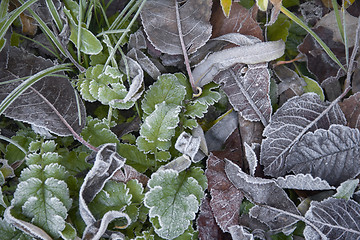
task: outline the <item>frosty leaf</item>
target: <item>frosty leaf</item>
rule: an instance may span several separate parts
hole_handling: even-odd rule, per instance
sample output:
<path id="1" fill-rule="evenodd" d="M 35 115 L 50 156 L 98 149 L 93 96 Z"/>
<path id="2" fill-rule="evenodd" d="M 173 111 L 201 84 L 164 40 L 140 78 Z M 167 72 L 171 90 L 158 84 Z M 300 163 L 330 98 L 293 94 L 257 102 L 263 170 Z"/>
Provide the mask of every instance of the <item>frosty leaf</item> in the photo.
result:
<path id="1" fill-rule="evenodd" d="M 65 240 L 71 240 L 76 238 L 77 236 L 76 229 L 70 224 L 66 222 L 66 225 L 64 230 L 60 233 L 61 237 Z"/>
<path id="2" fill-rule="evenodd" d="M 77 49 L 86 54 L 92 55 L 96 55 L 102 51 L 103 47 L 100 41 L 87 29 L 81 26 L 80 29 L 80 49 L 79 49 L 78 42 L 78 25 L 74 20 L 71 15 L 69 10 L 64 7 L 64 12 L 67 16 L 69 19 L 71 32 L 70 39 L 75 45 Z"/>
<path id="3" fill-rule="evenodd" d="M 130 166 L 125 164 L 123 168 L 123 171 L 121 170 L 116 171 L 116 172 L 111 179 L 116 181 L 118 182 L 122 182 L 127 183 L 133 179 L 135 179 L 137 180 L 145 186 L 146 185 L 149 178 L 145 175 L 136 171 L 137 170 Z"/>
<path id="4" fill-rule="evenodd" d="M 81 100 L 79 103 L 80 108 L 78 109 L 76 93 L 67 78 L 62 73 L 63 77 L 47 76 L 35 83 L 15 100 L 7 109 L 4 113 L 5 116 L 21 121 L 45 128 L 51 132 L 61 136 L 68 136 L 72 134 L 68 128 L 64 125 L 63 119 L 79 134 L 85 123 L 85 108 Z M 0 103 L 17 87 L 23 82 L 21 81 L 10 82 L 5 84 L 6 81 L 33 75 L 45 69 L 55 66 L 53 62 L 26 52 L 25 50 L 14 47 L 6 47 L 0 53 L 0 79 L 1 86 L 0 89 Z M 56 109 L 63 118 L 62 120 L 53 109 Z M 79 122 L 79 117 L 78 110 L 81 116 L 81 122 Z"/>
<path id="5" fill-rule="evenodd" d="M 144 123 L 141 127 L 140 132 L 140 136 L 137 140 L 137 145 L 139 149 L 146 153 L 150 152 L 153 153 L 157 150 L 168 150 L 171 145 L 171 139 L 175 134 L 175 129 L 179 122 L 179 114 L 181 109 L 180 106 L 168 105 L 165 102 L 155 105 L 155 110 L 146 118 Z"/>
<path id="6" fill-rule="evenodd" d="M 202 140 L 198 137 L 194 137 L 185 132 L 182 132 L 178 138 L 175 144 L 175 149 L 176 149 L 183 154 L 187 156 L 192 160 L 194 159 L 195 155 L 198 151 L 200 146 L 200 141 Z"/>
<path id="7" fill-rule="evenodd" d="M 144 71 L 148 73 L 153 79 L 157 79 L 160 75 L 161 73 L 157 66 L 152 62 L 148 56 L 141 51 L 133 48 L 127 54 L 127 56 L 137 61 Z"/>
<path id="8" fill-rule="evenodd" d="M 229 230 L 231 234 L 233 240 L 254 240 L 254 236 L 250 233 L 242 226 L 236 225 L 232 225 L 234 226 L 229 227 Z"/>
<path id="9" fill-rule="evenodd" d="M 179 172 L 183 171 L 190 167 L 192 162 L 188 156 L 186 155 L 182 155 L 171 161 L 165 165 L 163 165 L 158 169 L 160 170 L 171 169 L 176 171 Z"/>
<path id="10" fill-rule="evenodd" d="M 320 98 L 323 102 L 325 99 L 325 97 L 323 89 L 322 89 L 316 81 L 306 76 L 303 76 L 303 78 L 307 85 L 303 87 L 305 93 L 308 92 L 313 92 L 319 95 Z"/>
<path id="11" fill-rule="evenodd" d="M 81 134 L 85 140 L 94 146 L 97 147 L 103 144 L 108 143 L 119 143 L 119 141 L 116 135 L 110 130 L 107 122 L 105 119 L 101 120 L 94 118 L 94 119 L 90 117 L 88 119 L 87 125 L 83 130 Z"/>
<path id="12" fill-rule="evenodd" d="M 360 164 L 358 160 L 360 156 L 359 141 L 360 143 L 360 134 L 358 129 L 352 129 L 348 127 L 340 125 L 331 125 L 329 130 L 319 129 L 312 133 L 310 132 L 306 134 L 294 145 L 286 159 L 284 169 L 296 173 L 309 173 L 314 177 L 319 177 L 327 181 L 332 185 L 337 185 L 346 180 L 356 177 L 360 172 Z"/>
<path id="13" fill-rule="evenodd" d="M 205 188 L 201 186 L 197 176 L 192 176 L 197 172 L 189 171 L 179 173 L 173 170 L 160 170 L 157 172 L 153 173 L 148 183 L 150 191 L 146 193 L 144 203 L 150 210 L 149 212 L 149 216 L 155 228 L 155 232 L 162 238 L 171 239 L 181 235 L 187 229 L 190 224 L 190 221 L 195 219 L 195 214 L 198 210 L 202 196 L 203 198 Z"/>
<path id="14" fill-rule="evenodd" d="M 328 239 L 358 239 L 360 236 L 360 230 L 359 226 L 360 218 L 360 205 L 352 200 L 351 200 L 329 198 L 321 202 L 317 202 L 313 201 L 310 208 L 307 212 L 305 216 L 306 220 L 310 221 L 316 229 L 311 226 L 307 225 L 304 231 L 304 235 L 306 239 L 324 239 L 324 237 Z"/>
<path id="15" fill-rule="evenodd" d="M 197 118 L 203 118 L 205 113 L 207 113 L 208 109 L 208 107 L 219 101 L 220 97 L 221 98 L 220 94 L 216 91 L 214 91 L 214 90 L 219 87 L 214 83 L 210 83 L 203 87 L 203 88 L 201 96 L 191 101 L 187 104 L 185 106 L 185 116 L 189 117 L 191 118 L 186 120 L 191 120 Z"/>
<path id="16" fill-rule="evenodd" d="M 32 223 L 40 227 L 53 236 L 58 237 L 60 232 L 65 228 L 65 220 L 67 216 L 67 211 L 70 209 L 72 201 L 69 197 L 69 191 L 65 182 L 54 178 L 48 178 L 43 182 L 40 175 L 39 178 L 31 178 L 25 181 L 20 182 L 16 190 L 12 204 L 15 208 L 22 209 L 23 215 L 32 219 Z"/>
<path id="17" fill-rule="evenodd" d="M 221 229 L 225 232 L 229 232 L 229 227 L 233 225 L 238 225 L 239 213 L 238 209 L 243 199 L 243 194 L 230 182 L 225 173 L 225 162 L 217 157 L 211 153 L 207 161 L 207 165 L 206 176 L 208 180 L 208 188 L 212 197 L 210 201 L 210 205 L 215 218 L 217 223 Z"/>
<path id="18" fill-rule="evenodd" d="M 144 100 L 142 100 L 142 108 L 144 112 L 144 119 L 154 111 L 157 104 L 164 102 L 169 105 L 171 104 L 176 105 L 181 105 L 186 93 L 185 87 L 181 84 L 180 79 L 186 79 L 183 74 L 162 74 L 158 79 L 152 86 L 150 86 L 149 90 L 145 92 Z"/>
<path id="19" fill-rule="evenodd" d="M 341 183 L 341 185 L 336 189 L 337 193 L 332 196 L 335 198 L 342 198 L 348 200 L 352 197 L 359 183 L 359 179 L 351 179 Z"/>
<path id="20" fill-rule="evenodd" d="M 330 105 L 330 103 L 322 102 L 315 93 L 306 93 L 299 97 L 294 97 L 287 101 L 282 107 L 278 109 L 272 117 L 269 125 L 267 125 L 263 133 L 266 138 L 262 143 L 261 148 L 260 163 L 265 166 L 264 171 L 266 175 L 275 176 L 283 176 L 287 170 L 285 159 L 290 149 L 308 129 L 313 130 L 320 128 L 328 129 L 331 124 L 344 124 L 345 122 L 344 116 L 338 105 L 333 106 L 327 114 L 317 121 L 314 120 Z"/>
<path id="21" fill-rule="evenodd" d="M 121 211 L 125 206 L 130 205 L 132 196 L 129 194 L 129 190 L 124 183 L 119 183 L 112 181 L 108 181 L 105 185 L 103 189 L 97 194 L 93 201 L 89 204 L 89 208 L 91 209 L 93 214 L 96 219 L 100 219 L 104 216 L 106 212 L 114 210 Z"/>
<path id="22" fill-rule="evenodd" d="M 19 237 L 18 239 L 34 239 L 35 238 L 30 238 L 27 236 L 29 235 L 31 236 L 39 239 L 46 240 L 50 240 L 54 239 L 52 238 L 42 229 L 38 227 L 33 224 L 27 222 L 16 218 L 11 214 L 12 206 L 10 206 L 5 210 L 4 215 L 4 220 L 6 220 L 6 222 L 10 223 L 18 229 L 27 234 L 29 234 L 27 235 L 23 234 L 23 233 L 19 236 L 19 232 L 16 232 L 16 233 L 15 237 Z"/>
<path id="23" fill-rule="evenodd" d="M 254 176 L 256 168 L 258 164 L 258 160 L 255 152 L 252 147 L 251 147 L 245 142 L 244 141 L 245 154 L 247 162 L 248 162 L 250 175 L 253 176 Z"/>
<path id="24" fill-rule="evenodd" d="M 94 165 L 92 169 L 88 172 L 80 189 L 79 200 L 80 204 L 79 209 L 80 209 L 80 213 L 84 221 L 88 226 L 96 222 L 94 217 L 88 207 L 88 205 L 96 196 L 103 188 L 106 183 L 115 173 L 119 169 L 124 166 L 124 159 L 116 153 L 116 144 L 109 143 L 102 146 L 97 153 Z"/>
<path id="25" fill-rule="evenodd" d="M 348 123 L 348 126 L 354 128 L 358 128 L 360 131 L 360 92 L 358 92 L 346 99 L 341 103 L 339 103 L 339 104 L 341 108 L 344 113 Z"/>
<path id="26" fill-rule="evenodd" d="M 200 240 L 204 240 L 213 238 L 216 239 L 220 239 L 219 236 L 221 235 L 221 231 L 217 224 L 216 223 L 213 213 L 210 206 L 210 201 L 208 197 L 204 197 L 200 206 L 200 212 L 196 222 L 199 233 L 199 238 Z"/>
<path id="27" fill-rule="evenodd" d="M 144 153 L 139 150 L 136 146 L 128 144 L 120 144 L 119 147 L 119 154 L 126 159 L 127 164 L 133 167 L 138 171 L 140 172 L 144 172 L 149 168 L 155 165 L 155 161 L 152 160 L 148 158 L 147 157 Z"/>
<path id="28" fill-rule="evenodd" d="M 195 52 L 200 47 L 204 45 L 211 36 L 211 26 L 209 22 L 211 11 L 212 1 L 208 0 L 203 1 L 195 0 L 187 0 L 184 4 L 179 6 L 179 18 L 183 36 L 179 36 L 179 34 L 176 16 L 177 15 L 175 5 L 178 1 L 158 0 L 148 0 L 141 13 L 141 17 L 144 29 L 151 43 L 161 52 L 173 55 L 179 54 L 183 54 L 180 42 L 180 37 L 183 37 L 185 46 L 189 54 Z"/>
<path id="29" fill-rule="evenodd" d="M 251 64 L 255 64 L 264 62 L 268 62 L 272 60 L 276 59 L 282 56 L 284 52 L 285 46 L 284 42 L 281 40 L 273 42 L 264 42 L 256 43 L 252 45 L 235 47 L 216 52 L 211 54 L 202 62 L 194 68 L 193 72 L 193 76 L 199 87 L 203 86 L 212 81 L 215 76 L 221 71 L 227 69 L 233 65 L 237 63 Z"/>
<path id="30" fill-rule="evenodd" d="M 326 190 L 335 189 L 335 188 L 329 185 L 329 183 L 324 180 L 323 180 L 318 177 L 314 178 L 309 174 L 298 174 L 296 175 L 287 175 L 285 178 L 281 177 L 277 178 L 275 181 L 279 187 L 284 188 L 292 189 L 305 190 L 309 190 L 313 191 L 318 190 Z"/>
<path id="31" fill-rule="evenodd" d="M 128 91 L 123 83 L 124 79 L 124 76 L 118 68 L 107 66 L 103 72 L 104 65 L 99 64 L 86 70 L 85 74 L 80 74 L 77 86 L 83 98 L 88 101 L 92 102 L 97 100 L 106 105 L 119 109 L 127 109 L 133 106 L 135 102 L 142 93 L 143 73 L 139 65 L 133 59 L 128 59 L 129 63 L 129 76 L 134 77 L 133 85 L 132 83 Z"/>
<path id="32" fill-rule="evenodd" d="M 31 237 L 25 234 L 20 232 L 19 230 L 15 229 L 13 225 L 9 223 L 4 219 L 0 219 L 0 235 L 2 236 L 2 240 L 30 240 L 31 238 Z"/>
<path id="33" fill-rule="evenodd" d="M 222 83 L 224 84 L 222 88 L 228 97 L 230 102 L 236 111 L 237 111 L 242 115 L 244 119 L 251 121 L 261 121 L 265 127 L 269 122 L 272 111 L 271 102 L 269 97 L 270 77 L 267 64 L 263 64 L 250 65 L 249 64 L 244 76 L 241 76 L 242 68 L 235 72 L 233 68 L 221 74 L 220 77 L 215 80 L 218 83 Z"/>
<path id="34" fill-rule="evenodd" d="M 245 173 L 235 164 L 227 160 L 225 166 L 225 171 L 228 178 L 234 185 L 237 188 L 250 200 L 257 205 L 252 208 L 249 215 L 256 218 L 269 226 L 271 230 L 282 230 L 287 227 L 291 226 L 297 222 L 297 219 L 290 215 L 300 215 L 300 214 L 295 205 L 287 195 L 285 191 L 278 186 L 274 181 L 250 176 Z"/>

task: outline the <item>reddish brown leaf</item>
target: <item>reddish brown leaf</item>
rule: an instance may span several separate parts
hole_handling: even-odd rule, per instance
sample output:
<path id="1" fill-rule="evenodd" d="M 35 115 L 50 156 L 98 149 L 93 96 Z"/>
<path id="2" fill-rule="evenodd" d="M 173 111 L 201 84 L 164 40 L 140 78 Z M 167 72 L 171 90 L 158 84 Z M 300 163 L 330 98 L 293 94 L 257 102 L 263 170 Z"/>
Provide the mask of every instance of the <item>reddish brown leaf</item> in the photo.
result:
<path id="1" fill-rule="evenodd" d="M 221 6 L 219 4 L 215 4 L 219 1 L 214 1 L 213 13 L 210 21 L 213 26 L 213 30 L 212 35 L 213 38 L 229 33 L 237 32 L 246 35 L 251 35 L 263 40 L 263 36 L 262 31 L 259 25 L 256 20 L 256 17 L 258 9 L 256 7 L 249 10 L 237 3 L 233 3 L 231 9 L 230 14 L 228 18 L 224 16 Z"/>
<path id="2" fill-rule="evenodd" d="M 115 181 L 127 183 L 129 181 L 133 179 L 137 179 L 144 187 L 146 186 L 149 179 L 147 176 L 139 172 L 134 168 L 130 166 L 125 164 L 123 168 L 123 170 L 119 170 L 113 175 L 112 180 L 116 180 Z"/>
<path id="3" fill-rule="evenodd" d="M 336 76 L 340 67 L 330 58 L 316 41 L 313 37 L 308 34 L 305 38 L 302 44 L 298 46 L 299 51 L 306 55 L 308 60 L 307 65 L 309 70 L 316 76 L 319 83 L 321 83 L 328 78 Z M 333 31 L 321 26 L 312 30 L 318 35 L 335 54 L 342 64 L 345 64 L 345 49 L 343 43 L 333 41 Z"/>
<path id="4" fill-rule="evenodd" d="M 341 103 L 339 103 L 340 106 L 345 115 L 346 119 L 348 123 L 347 124 L 348 126 L 354 128 L 358 128 L 360 131 L 360 92 L 357 93 L 346 99 Z"/>
<path id="5" fill-rule="evenodd" d="M 228 179 L 225 172 L 225 161 L 219 158 L 211 153 L 207 161 L 207 170 L 205 171 L 208 182 L 208 188 L 212 197 L 210 204 L 212 210 L 214 214 L 216 221 L 220 227 L 224 232 L 229 232 L 228 227 L 238 224 L 239 214 L 239 207 L 241 203 L 243 198 L 243 194 L 238 190 L 234 186 Z"/>
<path id="6" fill-rule="evenodd" d="M 200 211 L 199 216 L 197 219 L 197 226 L 199 234 L 199 236 L 198 236 L 200 240 L 215 239 L 223 239 L 221 236 L 223 235 L 222 231 L 216 223 L 214 216 L 211 210 L 210 204 L 210 200 L 208 197 L 204 197 L 202 201 L 200 208 Z"/>

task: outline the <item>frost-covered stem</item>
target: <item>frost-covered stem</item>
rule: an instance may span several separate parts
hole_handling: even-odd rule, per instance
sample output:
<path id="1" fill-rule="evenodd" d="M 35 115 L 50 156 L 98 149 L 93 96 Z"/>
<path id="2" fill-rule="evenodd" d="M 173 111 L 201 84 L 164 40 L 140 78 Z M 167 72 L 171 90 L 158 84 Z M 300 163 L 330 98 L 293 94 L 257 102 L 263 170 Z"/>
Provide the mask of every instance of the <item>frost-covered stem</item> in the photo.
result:
<path id="1" fill-rule="evenodd" d="M 345 83 L 345 87 L 346 89 L 350 87 L 351 79 L 352 72 L 356 55 L 359 48 L 360 28 L 360 17 L 359 17 L 356 31 L 354 47 L 352 53 L 347 70 L 347 75 Z"/>
<path id="2" fill-rule="evenodd" d="M 180 15 L 179 11 L 178 4 L 177 0 L 174 0 L 175 6 L 176 17 L 177 25 L 179 36 L 180 41 L 185 63 L 186 68 L 189 78 L 190 83 L 192 87 L 194 93 L 198 93 L 196 92 L 198 91 L 195 85 L 195 82 L 192 74 L 188 56 L 187 52 L 183 38 L 182 30 L 181 25 Z"/>
<path id="3" fill-rule="evenodd" d="M 98 152 L 99 149 L 93 146 L 82 138 L 79 134 L 77 134 L 74 130 L 68 123 L 64 118 L 52 104 L 41 94 L 35 89 L 32 87 L 30 87 L 31 90 L 35 92 L 38 96 L 44 100 L 47 105 L 48 103 L 48 105 L 60 119 L 63 123 L 69 130 L 72 133 L 73 137 L 83 144 L 91 150 L 97 152 Z"/>

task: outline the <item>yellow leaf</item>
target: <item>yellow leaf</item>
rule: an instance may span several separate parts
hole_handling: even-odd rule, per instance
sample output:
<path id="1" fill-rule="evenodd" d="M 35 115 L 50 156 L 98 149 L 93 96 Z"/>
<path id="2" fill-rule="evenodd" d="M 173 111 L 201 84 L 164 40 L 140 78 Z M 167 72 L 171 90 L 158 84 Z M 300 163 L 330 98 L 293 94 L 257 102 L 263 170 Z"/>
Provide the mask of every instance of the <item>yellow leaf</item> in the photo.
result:
<path id="1" fill-rule="evenodd" d="M 232 3 L 232 0 L 220 0 L 220 3 L 222 7 L 223 12 L 226 17 L 229 17 L 230 12 Z"/>
<path id="2" fill-rule="evenodd" d="M 268 6 L 268 0 L 256 0 L 256 3 L 260 10 L 262 11 L 266 11 Z"/>

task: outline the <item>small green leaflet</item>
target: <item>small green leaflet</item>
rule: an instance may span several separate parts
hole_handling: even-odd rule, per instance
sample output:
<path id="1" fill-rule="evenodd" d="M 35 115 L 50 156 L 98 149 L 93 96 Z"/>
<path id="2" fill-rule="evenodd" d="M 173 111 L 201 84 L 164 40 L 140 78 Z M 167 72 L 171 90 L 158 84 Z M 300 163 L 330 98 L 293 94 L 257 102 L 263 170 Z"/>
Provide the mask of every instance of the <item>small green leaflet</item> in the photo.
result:
<path id="1" fill-rule="evenodd" d="M 142 152 L 134 145 L 126 144 L 119 144 L 119 154 L 126 159 L 126 164 L 127 164 L 133 167 L 138 171 L 142 173 L 144 172 L 149 168 L 155 166 L 155 161 L 150 159 Z"/>
<path id="2" fill-rule="evenodd" d="M 103 144 L 108 143 L 119 143 L 119 141 L 117 137 L 110 129 L 108 124 L 106 120 L 100 120 L 96 118 L 94 118 L 88 117 L 87 121 L 87 125 L 83 130 L 81 134 L 85 140 L 94 146 L 97 147 Z"/>
<path id="3" fill-rule="evenodd" d="M 262 11 L 266 11 L 268 6 L 268 0 L 256 0 L 256 3 L 260 10 Z"/>
<path id="4" fill-rule="evenodd" d="M 168 150 L 171 146 L 171 139 L 175 134 L 175 129 L 179 122 L 179 114 L 181 110 L 181 106 L 167 105 L 165 101 L 161 103 L 156 105 L 154 111 L 146 118 L 144 123 L 141 127 L 140 132 L 140 136 L 137 140 L 137 145 L 142 152 L 149 153 L 154 153 L 158 150 L 164 151 Z"/>
<path id="5" fill-rule="evenodd" d="M 160 170 L 154 173 L 148 183 L 150 191 L 145 194 L 144 204 L 150 209 L 149 213 L 150 219 L 153 224 L 156 233 L 161 237 L 167 239 L 172 239 L 177 237 L 184 233 L 188 228 L 192 220 L 195 220 L 195 213 L 197 212 L 206 187 L 206 178 L 203 171 L 199 168 L 193 168 L 189 170 L 179 173 L 173 170 Z"/>
<path id="6" fill-rule="evenodd" d="M 0 219 L 0 235 L 2 240 L 29 240 L 34 239 L 27 235 L 16 229 L 4 219 Z"/>

